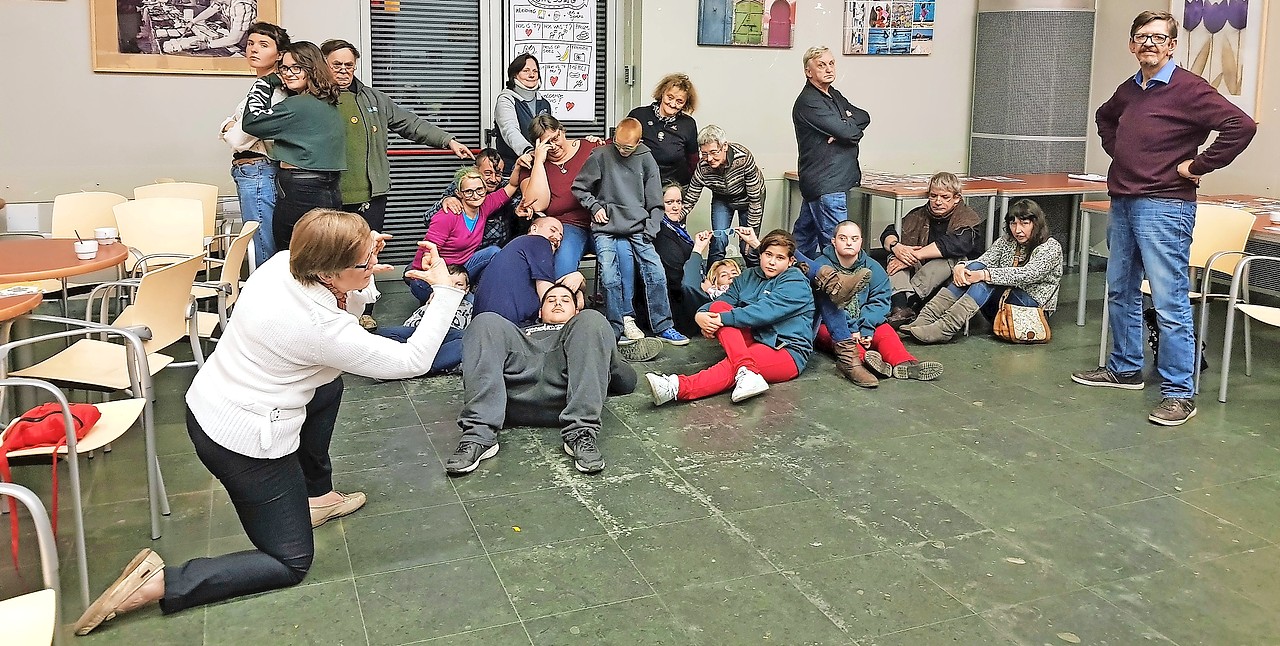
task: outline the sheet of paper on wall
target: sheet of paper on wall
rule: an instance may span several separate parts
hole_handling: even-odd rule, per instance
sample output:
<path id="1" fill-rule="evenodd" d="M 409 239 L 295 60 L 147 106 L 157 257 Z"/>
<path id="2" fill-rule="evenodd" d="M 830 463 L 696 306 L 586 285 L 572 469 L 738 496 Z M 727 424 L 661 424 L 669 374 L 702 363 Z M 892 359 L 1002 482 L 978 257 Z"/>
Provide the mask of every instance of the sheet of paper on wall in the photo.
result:
<path id="1" fill-rule="evenodd" d="M 539 94 L 551 103 L 553 115 L 562 121 L 595 121 L 596 58 L 596 24 L 597 0 L 507 0 L 508 31 L 504 40 L 505 62 L 509 63 L 515 56 L 525 53 L 533 54 L 539 61 L 542 85 Z"/>

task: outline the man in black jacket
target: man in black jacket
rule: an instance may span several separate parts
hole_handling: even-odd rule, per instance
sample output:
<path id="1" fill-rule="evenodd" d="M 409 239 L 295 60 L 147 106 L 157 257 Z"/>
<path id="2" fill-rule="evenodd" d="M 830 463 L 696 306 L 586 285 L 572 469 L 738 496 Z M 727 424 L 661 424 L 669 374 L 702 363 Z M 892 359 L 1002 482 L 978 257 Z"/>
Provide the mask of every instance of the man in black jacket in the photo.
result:
<path id="1" fill-rule="evenodd" d="M 832 86 L 835 79 L 835 59 L 827 46 L 809 47 L 802 60 L 808 81 L 793 105 L 793 120 L 799 152 L 798 169 L 800 188 L 804 201 L 794 229 L 798 252 L 816 258 L 825 242 L 831 239 L 837 223 L 847 219 L 846 192 L 860 184 L 861 174 L 858 160 L 859 144 L 870 121 L 869 113 L 853 105 Z"/>

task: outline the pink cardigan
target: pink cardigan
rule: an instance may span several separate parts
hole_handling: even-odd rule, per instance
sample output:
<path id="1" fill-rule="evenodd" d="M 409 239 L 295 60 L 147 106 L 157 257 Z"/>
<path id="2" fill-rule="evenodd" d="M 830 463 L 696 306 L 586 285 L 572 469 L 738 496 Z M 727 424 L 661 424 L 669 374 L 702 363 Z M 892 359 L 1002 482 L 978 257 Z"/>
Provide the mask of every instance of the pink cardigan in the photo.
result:
<path id="1" fill-rule="evenodd" d="M 464 214 L 454 214 L 443 210 L 436 212 L 423 239 L 436 244 L 441 257 L 446 264 L 463 264 L 478 250 L 482 242 L 484 230 L 488 216 L 508 203 L 512 197 L 501 189 L 488 195 L 480 206 L 477 220 L 473 231 L 466 227 Z M 419 248 L 412 264 L 413 269 L 422 269 L 422 258 L 425 253 L 424 249 Z"/>

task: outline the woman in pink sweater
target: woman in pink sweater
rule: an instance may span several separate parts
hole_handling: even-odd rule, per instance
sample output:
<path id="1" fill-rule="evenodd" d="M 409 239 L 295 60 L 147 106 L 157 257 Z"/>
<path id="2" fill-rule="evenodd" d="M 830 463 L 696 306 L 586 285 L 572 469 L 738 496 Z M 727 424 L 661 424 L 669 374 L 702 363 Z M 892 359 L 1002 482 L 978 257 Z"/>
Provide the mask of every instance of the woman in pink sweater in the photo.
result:
<path id="1" fill-rule="evenodd" d="M 447 264 L 464 265 L 471 284 L 477 284 L 484 269 L 500 249 L 493 245 L 481 248 L 487 218 L 507 204 L 518 189 L 515 172 L 507 184 L 488 194 L 482 174 L 474 165 L 460 169 L 455 175 L 456 195 L 462 206 L 462 213 L 454 213 L 442 209 L 432 217 L 424 239 L 434 243 Z M 405 276 L 411 292 L 421 303 L 425 303 L 433 291 L 426 282 Z M 424 250 L 419 250 L 408 270 L 420 270 Z M 528 162 L 527 156 L 516 163 Z"/>

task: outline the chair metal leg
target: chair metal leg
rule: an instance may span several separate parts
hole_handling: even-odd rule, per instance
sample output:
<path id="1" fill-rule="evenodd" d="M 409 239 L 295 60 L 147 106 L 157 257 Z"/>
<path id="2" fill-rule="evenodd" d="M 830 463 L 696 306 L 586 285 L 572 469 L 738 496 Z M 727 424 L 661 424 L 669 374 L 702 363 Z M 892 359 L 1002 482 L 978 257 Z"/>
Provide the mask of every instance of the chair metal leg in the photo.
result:
<path id="1" fill-rule="evenodd" d="M 69 467 L 70 487 L 72 495 L 72 502 L 73 512 L 76 520 L 75 545 L 76 555 L 79 572 L 79 581 L 84 607 L 87 608 L 91 602 L 89 589 L 85 531 L 78 459 L 77 455 L 69 451 L 66 460 Z"/>
<path id="2" fill-rule="evenodd" d="M 1222 361 L 1222 374 L 1218 400 L 1225 404 L 1227 400 L 1226 396 L 1228 384 L 1231 351 L 1232 349 L 1232 336 L 1234 329 L 1234 321 L 1236 310 L 1234 302 L 1229 300 L 1224 338 L 1224 343 Z"/>
<path id="3" fill-rule="evenodd" d="M 1252 376 L 1252 355 L 1251 332 L 1251 321 L 1250 317 L 1246 315 L 1243 320 L 1244 328 L 1245 350 L 1245 371 L 1247 376 Z M 1249 303 L 1249 279 L 1248 274 L 1249 268 L 1247 265 L 1242 273 L 1242 299 L 1245 303 Z"/>

